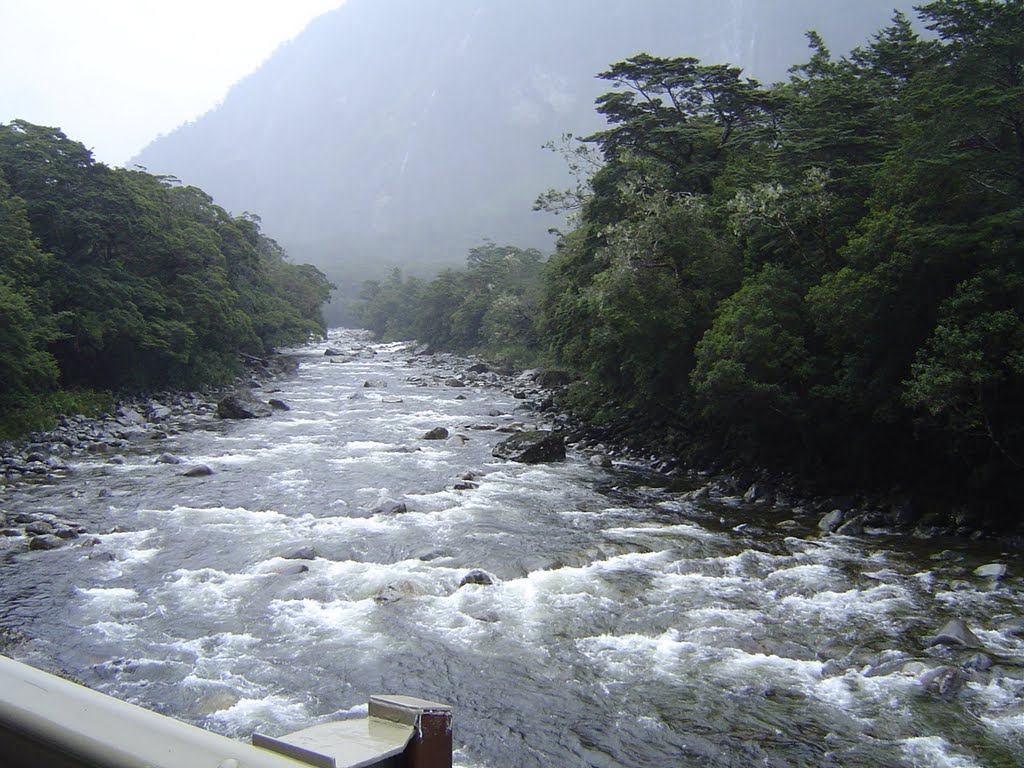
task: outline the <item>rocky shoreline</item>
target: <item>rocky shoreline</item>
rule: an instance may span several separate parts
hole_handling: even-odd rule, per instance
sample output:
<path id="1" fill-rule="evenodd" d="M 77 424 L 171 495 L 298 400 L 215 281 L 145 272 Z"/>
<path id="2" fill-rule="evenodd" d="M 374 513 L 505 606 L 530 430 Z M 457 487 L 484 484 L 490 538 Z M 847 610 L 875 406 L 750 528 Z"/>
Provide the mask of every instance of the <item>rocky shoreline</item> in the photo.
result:
<path id="1" fill-rule="evenodd" d="M 858 536 L 866 534 L 892 533 L 920 540 L 947 538 L 965 541 L 990 539 L 1015 548 L 1024 543 L 1023 532 L 990 530 L 959 508 L 925 508 L 902 489 L 825 494 L 810 490 L 799 478 L 781 475 L 762 468 L 739 466 L 714 469 L 689 465 L 677 456 L 664 453 L 657 438 L 628 421 L 611 426 L 592 426 L 566 408 L 560 394 L 570 380 L 565 372 L 554 370 L 513 371 L 475 357 L 433 352 L 423 346 L 414 351 L 418 358 L 430 357 L 432 367 L 439 369 L 434 382 L 454 386 L 493 386 L 510 394 L 535 415 L 535 423 L 517 425 L 521 431 L 536 430 L 558 434 L 570 448 L 584 455 L 595 465 L 634 472 L 680 492 L 682 499 L 700 499 L 735 506 L 741 511 L 760 510 L 774 517 L 782 511 L 791 515 L 777 523 L 780 527 L 812 527 L 824 534 Z M 749 515 L 739 525 L 760 524 L 758 519 Z"/>
<path id="2" fill-rule="evenodd" d="M 0 502 L 26 483 L 55 482 L 74 474 L 73 458 L 82 455 L 102 455 L 112 464 L 125 463 L 122 453 L 129 451 L 156 452 L 155 462 L 173 464 L 181 462 L 174 455 L 158 452 L 161 441 L 181 432 L 207 427 L 222 418 L 245 418 L 241 416 L 224 416 L 219 406 L 226 398 L 237 398 L 254 389 L 263 389 L 276 378 L 294 373 L 299 365 L 297 359 L 287 354 L 258 358 L 246 355 L 241 358 L 247 373 L 230 386 L 210 388 L 194 392 L 165 392 L 142 397 L 128 397 L 118 400 L 111 412 L 93 418 L 81 415 L 62 416 L 53 430 L 32 433 L 22 440 L 0 442 Z M 0 537 L 21 538 L 29 550 L 54 549 L 90 533 L 86 528 L 72 521 L 62 520 L 46 512 L 11 515 L 0 509 Z M 200 472 L 201 468 L 189 466 L 182 473 Z"/>
<path id="3" fill-rule="evenodd" d="M 562 406 L 559 394 L 570 381 L 565 372 L 535 369 L 519 371 L 477 357 L 435 352 L 426 347 L 409 348 L 409 357 L 433 372 L 410 380 L 413 384 L 454 388 L 493 387 L 520 401 L 525 420 L 504 424 L 466 424 L 464 430 L 497 429 L 515 435 L 495 449 L 498 457 L 521 461 L 554 461 L 564 458 L 566 445 L 595 465 L 629 472 L 678 491 L 681 499 L 698 499 L 736 506 L 746 516 L 738 525 L 761 524 L 749 512 L 752 508 L 771 515 L 786 510 L 792 516 L 776 523 L 781 527 L 817 527 L 823 534 L 852 535 L 892 532 L 920 539 L 951 537 L 965 539 L 992 538 L 994 532 L 959 524 L 954 513 L 946 520 L 923 517 L 904 494 L 859 494 L 824 496 L 805 493 L 796 480 L 749 468 L 717 470 L 688 466 L 676 457 L 659 453 L 654 440 L 645 441 L 635 425 L 592 427 Z M 244 357 L 247 373 L 230 386 L 185 393 L 165 393 L 119 400 L 112 413 L 93 418 L 78 415 L 62 418 L 54 430 L 30 435 L 24 441 L 0 443 L 0 500 L 24 483 L 56 481 L 74 472 L 71 461 L 77 454 L 104 455 L 111 464 L 123 462 L 122 452 L 132 450 L 156 453 L 154 461 L 172 464 L 181 463 L 177 457 L 159 452 L 160 441 L 180 432 L 205 428 L 223 419 L 264 417 L 289 406 L 272 398 L 265 402 L 251 393 L 273 394 L 266 386 L 277 377 L 296 372 L 299 359 L 282 354 L 268 358 Z M 80 526 L 45 514 L 8 516 L 0 510 L 0 536 L 21 537 L 31 549 L 52 549 L 88 533 Z M 341 365 L 373 351 L 368 344 L 344 352 L 327 346 L 323 354 Z M 184 467 L 182 473 L 209 474 L 205 467 Z M 444 440 L 467 440 L 466 434 L 445 434 Z M 367 381 L 368 389 L 381 384 Z M 469 488 L 473 479 L 461 481 Z"/>

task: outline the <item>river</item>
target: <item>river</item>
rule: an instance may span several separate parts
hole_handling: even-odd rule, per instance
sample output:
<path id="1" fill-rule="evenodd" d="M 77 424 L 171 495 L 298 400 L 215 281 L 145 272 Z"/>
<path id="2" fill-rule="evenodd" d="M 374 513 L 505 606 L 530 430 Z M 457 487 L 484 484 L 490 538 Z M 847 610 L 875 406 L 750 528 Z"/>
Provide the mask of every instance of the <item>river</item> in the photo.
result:
<path id="1" fill-rule="evenodd" d="M 456 763 L 467 768 L 734 766 L 1024 766 L 1024 604 L 1020 556 L 977 543 L 909 539 L 874 530 L 860 537 L 821 536 L 815 515 L 748 504 L 731 497 L 695 498 L 625 464 L 603 469 L 571 449 L 566 463 L 523 465 L 492 459 L 491 448 L 507 435 L 492 428 L 540 420 L 510 394 L 491 387 L 450 387 L 430 357 L 416 357 L 403 344 L 371 345 L 359 333 L 335 331 L 328 342 L 354 359 L 326 357 L 323 344 L 301 349 L 299 374 L 270 384 L 291 409 L 260 420 L 222 422 L 132 447 L 119 465 L 102 456 L 76 456 L 68 478 L 22 485 L 2 497 L 7 513 L 48 511 L 97 531 L 98 544 L 30 552 L 18 537 L 0 541 L 0 627 L 22 637 L 5 652 L 44 668 L 63 670 L 92 687 L 229 736 L 278 735 L 328 718 L 360 715 L 371 692 L 401 693 L 451 704 L 455 710 Z M 985 647 L 928 646 L 928 639 L 949 619 L 965 620 Z M 153 463 L 161 451 L 213 469 L 209 477 L 183 478 L 181 466 Z M 422 440 L 423 433 L 438 426 L 466 435 L 466 443 Z M 1009 566 L 1002 580 L 976 576 L 975 567 L 994 562 Z M 484 569 L 495 583 L 458 586 L 471 569 Z M 405 503 L 405 513 L 374 511 L 392 501 Z M 313 547 L 315 559 L 287 559 L 302 547 Z"/>

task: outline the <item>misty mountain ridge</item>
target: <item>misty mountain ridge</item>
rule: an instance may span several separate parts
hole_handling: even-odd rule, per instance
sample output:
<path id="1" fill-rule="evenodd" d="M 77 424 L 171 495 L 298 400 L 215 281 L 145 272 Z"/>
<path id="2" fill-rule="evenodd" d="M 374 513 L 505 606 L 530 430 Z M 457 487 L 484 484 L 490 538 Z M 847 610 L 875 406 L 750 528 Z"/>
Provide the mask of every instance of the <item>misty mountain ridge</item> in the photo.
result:
<path id="1" fill-rule="evenodd" d="M 442 265 L 463 263 L 467 250 L 485 239 L 550 249 L 558 217 L 532 211 L 533 201 L 545 190 L 570 184 L 565 162 L 542 145 L 568 132 L 581 137 L 604 127 L 593 100 L 611 86 L 594 75 L 639 51 L 661 56 L 695 56 L 709 63 L 732 63 L 763 83 L 783 79 L 789 67 L 808 58 L 804 32 L 817 29 L 836 55 L 864 42 L 891 17 L 895 0 L 783 0 L 767 3 L 756 0 L 559 0 L 350 0 L 343 6 L 314 20 L 299 36 L 276 51 L 258 70 L 234 86 L 218 108 L 148 145 L 133 162 L 203 188 L 229 210 L 259 213 L 264 229 L 300 261 L 310 261 L 323 268 L 346 289 L 397 264 L 425 274 Z"/>

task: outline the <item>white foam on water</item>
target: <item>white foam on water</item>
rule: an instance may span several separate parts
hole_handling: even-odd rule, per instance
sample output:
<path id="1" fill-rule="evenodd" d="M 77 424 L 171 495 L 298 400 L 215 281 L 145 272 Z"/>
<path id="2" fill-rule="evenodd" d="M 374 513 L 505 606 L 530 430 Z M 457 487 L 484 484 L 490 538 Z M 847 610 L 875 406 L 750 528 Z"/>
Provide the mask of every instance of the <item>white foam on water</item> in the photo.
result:
<path id="1" fill-rule="evenodd" d="M 104 564 L 104 579 L 111 580 L 122 576 L 134 568 L 146 564 L 162 551 L 156 548 L 147 549 L 136 549 L 120 550 L 115 559 Z"/>
<path id="2" fill-rule="evenodd" d="M 399 443 L 363 440 L 361 441 L 350 441 L 343 446 L 342 450 L 347 452 L 351 455 L 374 455 L 384 453 L 391 453 L 402 447 Z"/>
<path id="3" fill-rule="evenodd" d="M 1014 714 L 1000 715 L 984 715 L 980 717 L 981 722 L 988 728 L 1001 738 L 1012 742 L 1019 748 L 1024 746 L 1024 713 L 1019 712 Z"/>
<path id="4" fill-rule="evenodd" d="M 149 606 L 139 599 L 139 594 L 135 589 L 127 588 L 111 588 L 95 587 L 77 590 L 85 599 L 82 607 L 85 614 L 92 620 L 97 620 L 104 617 L 140 616 L 149 610 Z"/>
<path id="5" fill-rule="evenodd" d="M 135 624 L 106 621 L 97 621 L 85 626 L 85 629 L 98 635 L 105 641 L 110 642 L 125 642 L 133 639 L 139 635 L 139 629 Z"/>
<path id="6" fill-rule="evenodd" d="M 853 620 L 876 621 L 891 616 L 900 616 L 915 609 L 913 602 L 904 590 L 890 585 L 882 585 L 873 588 L 863 589 L 851 589 L 844 592 L 825 590 L 808 596 L 790 595 L 783 598 L 779 604 L 788 613 L 823 624 L 840 625 Z"/>
<path id="7" fill-rule="evenodd" d="M 698 666 L 706 669 L 706 665 L 727 657 L 728 651 L 680 640 L 678 632 L 670 629 L 659 635 L 626 634 L 622 635 L 602 635 L 578 639 L 575 644 L 578 651 L 603 671 L 605 675 L 617 680 L 647 680 L 662 677 L 673 677 L 690 672 Z"/>
<path id="8" fill-rule="evenodd" d="M 609 528 L 605 530 L 606 535 L 628 538 L 642 537 L 677 538 L 692 539 L 706 541 L 726 541 L 728 537 L 707 530 L 696 524 L 689 524 L 661 525 L 655 524 L 626 527 Z"/>
<path id="9" fill-rule="evenodd" d="M 916 768 L 984 768 L 980 764 L 965 756 L 955 754 L 950 744 L 943 738 L 936 736 L 905 739 L 901 746 L 903 754 L 912 764 Z"/>
<path id="10" fill-rule="evenodd" d="M 243 698 L 227 708 L 208 715 L 208 720 L 218 723 L 229 735 L 247 734 L 256 731 L 267 733 L 300 728 L 310 720 L 310 715 L 305 704 L 279 695 L 268 695 L 261 698 Z"/>
<path id="11" fill-rule="evenodd" d="M 259 460 L 259 451 L 254 451 L 247 453 L 240 453 L 234 454 L 230 453 L 215 455 L 193 455 L 188 458 L 188 462 L 192 464 L 202 464 L 210 466 L 215 469 L 219 467 L 235 467 L 251 464 Z"/>
<path id="12" fill-rule="evenodd" d="M 823 564 L 807 564 L 781 568 L 768 574 L 764 581 L 768 587 L 786 594 L 801 593 L 813 595 L 826 586 L 834 589 L 841 586 L 847 586 L 845 578 L 835 569 Z"/>
<path id="13" fill-rule="evenodd" d="M 241 527 L 248 531 L 260 528 L 270 529 L 289 523 L 291 518 L 272 509 L 253 510 L 242 507 L 225 507 L 221 506 L 209 507 L 176 506 L 167 511 L 149 509 L 140 511 L 140 514 L 146 514 L 165 519 L 169 516 L 174 516 L 180 523 L 207 525 L 231 528 Z"/>
<path id="14" fill-rule="evenodd" d="M 756 610 L 732 608 L 721 606 L 709 606 L 692 609 L 686 612 L 686 626 L 703 629 L 748 629 L 759 626 L 764 622 L 763 612 Z"/>
<path id="15" fill-rule="evenodd" d="M 914 675 L 898 673 L 886 676 L 866 676 L 860 672 L 850 669 L 845 674 L 825 678 L 808 689 L 809 693 L 819 700 L 865 722 L 883 711 L 886 717 L 910 717 L 911 711 L 905 702 L 912 701 L 920 695 L 920 683 Z"/>
<path id="16" fill-rule="evenodd" d="M 681 606 L 704 605 L 709 603 L 733 600 L 737 601 L 750 595 L 750 583 L 748 579 L 734 576 L 723 577 L 706 575 L 699 573 L 666 573 L 657 577 L 651 589 L 660 602 L 677 604 Z"/>
<path id="17" fill-rule="evenodd" d="M 179 604 L 202 615 L 213 612 L 225 612 L 233 610 L 237 602 L 250 596 L 256 583 L 267 576 L 260 574 L 231 574 L 212 568 L 204 568 L 196 570 L 179 569 L 169 574 L 161 590 L 165 595 L 173 596 Z"/>
<path id="18" fill-rule="evenodd" d="M 351 646 L 364 647 L 366 653 L 374 653 L 373 641 L 377 634 L 371 621 L 374 612 L 379 607 L 371 600 L 352 601 L 345 599 L 335 600 L 326 602 L 309 598 L 287 600 L 273 600 L 268 607 L 275 631 L 300 643 L 315 643 L 325 639 L 342 639 Z"/>
<path id="19" fill-rule="evenodd" d="M 760 685 L 765 683 L 795 685 L 804 690 L 819 682 L 824 664 L 818 661 L 798 660 L 771 654 L 748 653 L 738 649 L 731 649 L 730 657 L 720 664 L 721 669 L 729 676 L 741 681 L 756 680 Z"/>

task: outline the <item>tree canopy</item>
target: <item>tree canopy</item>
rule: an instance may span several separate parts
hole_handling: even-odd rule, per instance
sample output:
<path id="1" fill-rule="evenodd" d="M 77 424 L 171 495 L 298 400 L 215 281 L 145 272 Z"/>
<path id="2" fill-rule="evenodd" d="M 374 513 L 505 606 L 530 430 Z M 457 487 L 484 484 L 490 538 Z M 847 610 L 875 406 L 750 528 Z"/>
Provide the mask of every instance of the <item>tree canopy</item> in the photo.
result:
<path id="1" fill-rule="evenodd" d="M 0 127 L 0 321 L 4 330 L 0 344 L 0 406 L 9 424 L 19 410 L 33 409 L 40 399 L 61 389 L 140 391 L 226 381 L 237 372 L 237 352 L 264 353 L 278 345 L 301 342 L 325 331 L 319 309 L 333 288 L 321 272 L 309 266 L 290 263 L 280 246 L 260 232 L 257 216 L 232 216 L 200 190 L 137 170 L 114 169 L 93 160 L 90 152 L 58 130 L 17 120 Z"/>

